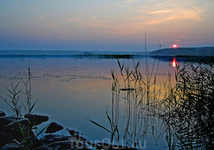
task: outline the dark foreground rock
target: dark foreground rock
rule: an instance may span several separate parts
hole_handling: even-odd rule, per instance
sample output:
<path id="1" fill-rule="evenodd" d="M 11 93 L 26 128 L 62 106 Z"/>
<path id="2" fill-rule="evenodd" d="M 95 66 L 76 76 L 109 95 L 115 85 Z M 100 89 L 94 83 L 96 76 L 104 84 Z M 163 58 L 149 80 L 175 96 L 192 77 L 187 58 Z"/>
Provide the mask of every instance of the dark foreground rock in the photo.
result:
<path id="1" fill-rule="evenodd" d="M 47 128 L 45 132 L 46 133 L 51 133 L 51 134 L 61 130 L 63 129 L 63 127 L 55 122 L 52 122 Z"/>
<path id="2" fill-rule="evenodd" d="M 55 135 L 47 135 L 41 138 L 37 144 L 38 144 L 36 149 L 35 147 L 35 150 L 46 149 L 88 149 L 87 146 L 86 142 L 85 141 L 81 141 L 75 137 L 69 136 L 59 135 L 53 134 Z"/>
<path id="3" fill-rule="evenodd" d="M 10 144 L 6 144 L 3 148 L 2 146 L 2 150 L 25 150 L 24 147 L 21 147 L 23 146 L 17 143 L 8 143 Z"/>
<path id="4" fill-rule="evenodd" d="M 67 130 L 70 135 L 71 136 L 65 136 L 63 135 L 51 134 L 63 129 L 63 127 L 55 122 L 53 122 L 45 129 L 45 128 L 40 131 L 47 133 L 49 133 L 39 139 L 37 137 L 37 133 L 32 132 L 38 127 L 35 126 L 50 119 L 46 116 L 37 115 L 33 114 L 27 114 L 24 119 L 23 117 L 5 116 L 7 115 L 0 116 L 0 149 L 5 150 L 27 150 L 25 149 L 32 150 L 70 150 L 85 149 L 89 149 L 93 147 L 97 149 L 133 149 L 129 147 L 125 147 L 103 143 L 95 143 L 91 142 L 85 138 L 83 137 L 81 133 L 75 130 L 66 128 L 68 129 Z"/>
<path id="5" fill-rule="evenodd" d="M 37 128 L 36 126 L 46 121 L 50 118 L 47 116 L 32 114 L 26 114 L 23 119 L 22 117 L 6 116 L 4 112 L 1 111 L 0 114 L 0 149 L 5 150 L 23 150 L 25 149 L 44 150 L 73 149 L 88 149 L 86 141 L 82 141 L 75 136 L 66 136 L 62 135 L 52 134 L 63 129 L 63 126 L 60 125 L 55 122 L 53 122 L 42 132 L 49 133 L 41 138 L 39 140 L 33 131 Z"/>
<path id="6" fill-rule="evenodd" d="M 2 111 L 0 111 L 0 118 L 2 116 L 6 116 L 6 114 Z"/>
<path id="7" fill-rule="evenodd" d="M 1 117 L 0 118 L 0 147 L 1 147 L 9 143 L 13 143 L 16 139 L 16 141 L 21 141 L 23 139 L 28 136 L 34 136 L 34 135 L 33 131 L 29 128 L 29 124 L 30 124 L 29 120 L 25 118 L 21 118 L 12 116 L 3 116 Z"/>
<path id="8" fill-rule="evenodd" d="M 33 114 L 25 114 L 24 118 L 27 118 L 30 122 L 30 126 L 33 127 L 31 126 L 36 126 L 40 124 L 49 120 L 49 117 L 48 116 Z"/>

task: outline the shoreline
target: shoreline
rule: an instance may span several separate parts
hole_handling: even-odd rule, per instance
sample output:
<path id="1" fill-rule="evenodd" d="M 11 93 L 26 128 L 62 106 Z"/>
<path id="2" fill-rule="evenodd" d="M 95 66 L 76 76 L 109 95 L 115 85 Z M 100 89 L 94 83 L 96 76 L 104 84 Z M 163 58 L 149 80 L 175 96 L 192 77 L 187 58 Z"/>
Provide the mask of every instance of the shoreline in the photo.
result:
<path id="1" fill-rule="evenodd" d="M 199 57 L 203 56 L 201 57 L 208 57 L 206 56 L 210 57 L 210 56 L 214 57 L 214 47 L 180 47 L 178 48 L 168 48 L 152 51 L 150 54 L 150 56 L 155 57 L 153 56 L 162 57 L 195 57 L 195 56 Z"/>

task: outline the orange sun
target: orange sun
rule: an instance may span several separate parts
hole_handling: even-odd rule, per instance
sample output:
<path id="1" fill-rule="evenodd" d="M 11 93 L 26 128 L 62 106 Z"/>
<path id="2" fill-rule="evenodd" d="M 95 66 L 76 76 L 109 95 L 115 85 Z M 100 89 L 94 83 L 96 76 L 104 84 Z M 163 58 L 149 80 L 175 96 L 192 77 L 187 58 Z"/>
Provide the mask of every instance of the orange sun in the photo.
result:
<path id="1" fill-rule="evenodd" d="M 173 48 L 177 48 L 177 45 L 175 44 L 174 43 Z"/>

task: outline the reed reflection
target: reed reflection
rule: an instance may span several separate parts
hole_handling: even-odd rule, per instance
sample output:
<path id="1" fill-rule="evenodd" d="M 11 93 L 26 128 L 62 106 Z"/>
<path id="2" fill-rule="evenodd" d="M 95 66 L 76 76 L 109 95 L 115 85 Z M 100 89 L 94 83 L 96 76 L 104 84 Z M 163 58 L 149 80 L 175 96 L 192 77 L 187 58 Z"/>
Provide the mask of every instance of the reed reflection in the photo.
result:
<path id="1" fill-rule="evenodd" d="M 175 74 L 176 85 L 172 84 L 172 78 L 171 74 L 168 74 L 168 80 L 163 81 L 163 87 L 157 90 L 157 74 L 147 74 L 145 77 L 139 70 L 139 62 L 131 69 L 118 61 L 119 71 L 117 75 L 113 69 L 111 73 L 113 81 L 112 84 L 112 100 L 111 117 L 106 113 L 111 126 L 111 142 L 116 141 L 118 145 L 125 144 L 126 147 L 138 148 L 142 148 L 143 141 L 146 141 L 151 144 L 155 143 L 159 148 L 176 149 L 212 149 L 214 146 L 214 114 L 213 110 L 214 106 L 214 69 L 212 65 L 198 64 L 197 63 L 191 64 L 184 63 L 184 66 L 177 66 L 177 71 Z M 158 140 L 164 139 L 163 145 L 158 145 Z M 152 142 L 150 137 L 154 137 Z"/>
<path id="2" fill-rule="evenodd" d="M 123 134 L 115 133 L 119 136 L 115 140 L 123 141 L 125 145 L 134 148 L 142 148 L 142 143 L 147 140 L 147 137 L 153 137 L 152 140 L 154 141 L 147 141 L 148 143 L 156 145 L 158 144 L 158 139 L 162 138 L 165 131 L 165 127 L 161 125 L 163 124 L 162 120 L 158 118 L 158 114 L 159 110 L 154 107 L 160 98 L 161 93 L 160 89 L 156 89 L 157 80 L 156 79 L 156 75 L 150 74 L 148 76 L 144 77 L 142 73 L 140 72 L 139 67 L 139 61 L 132 70 L 128 67 L 126 67 L 118 61 L 119 71 L 119 75 L 115 73 L 112 69 L 112 77 L 113 81 L 112 86 L 112 114 L 111 118 L 112 122 L 111 124 L 111 128 L 116 128 L 121 127 L 120 130 Z M 119 116 L 121 115 L 120 111 L 123 111 L 123 116 Z M 123 126 L 119 125 L 121 122 Z M 116 129 L 117 132 L 120 129 Z"/>

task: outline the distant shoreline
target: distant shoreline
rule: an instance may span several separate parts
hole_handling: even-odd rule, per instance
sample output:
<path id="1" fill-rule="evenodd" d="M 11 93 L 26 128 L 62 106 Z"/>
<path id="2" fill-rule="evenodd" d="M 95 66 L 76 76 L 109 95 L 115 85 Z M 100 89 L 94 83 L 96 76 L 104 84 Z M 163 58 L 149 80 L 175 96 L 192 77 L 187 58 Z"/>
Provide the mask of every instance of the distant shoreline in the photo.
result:
<path id="1" fill-rule="evenodd" d="M 210 56 L 214 57 L 214 47 L 182 47 L 184 48 L 180 47 L 182 48 L 168 48 L 152 51 L 150 54 L 151 57 L 157 56 L 158 57 L 165 57 L 163 56 L 170 57 L 191 57 L 198 56 L 196 57 L 201 56 L 206 56 L 210 57 Z"/>
<path id="2" fill-rule="evenodd" d="M 66 50 L 0 50 L 0 58 L 57 58 L 62 57 L 60 58 L 65 58 L 65 57 L 69 58 L 86 59 L 84 58 L 93 59 L 126 59 L 141 58 L 149 56 L 154 58 L 158 57 L 158 58 L 167 60 L 168 59 L 172 57 L 176 57 L 181 59 L 182 60 L 192 60 L 194 59 L 190 57 L 195 57 L 194 61 L 196 57 L 214 57 L 214 47 L 180 47 L 178 48 L 167 48 L 145 53 L 143 50 L 141 52 L 137 51 L 86 51 Z"/>
<path id="3" fill-rule="evenodd" d="M 150 57 L 157 59 L 159 59 L 163 61 L 172 61 L 174 57 L 175 57 L 177 61 L 186 62 L 194 62 L 209 63 L 214 64 L 214 47 L 191 47 L 189 48 L 169 48 L 157 50 L 150 53 Z"/>
<path id="4" fill-rule="evenodd" d="M 56 50 L 0 50 L 0 58 L 59 58 L 57 57 L 64 58 L 74 58 L 81 59 L 85 58 L 92 59 L 125 59 L 138 58 L 145 57 L 145 52 L 137 52 L 118 51 L 74 51 Z"/>
<path id="5" fill-rule="evenodd" d="M 81 58 L 79 59 L 85 58 L 89 58 L 94 59 L 92 58 L 103 59 L 108 59 L 121 58 L 128 59 L 135 58 L 144 57 L 144 55 L 135 55 L 125 54 L 119 55 L 121 54 L 112 55 L 108 54 L 102 55 L 84 55 L 78 54 L 80 55 L 0 55 L 0 58 L 53 58 L 62 57 L 62 58 L 64 57 L 69 58 L 67 57 L 72 58 Z"/>

